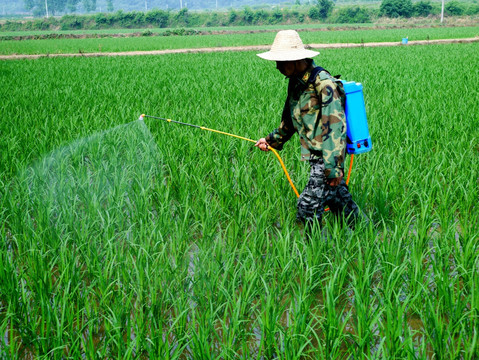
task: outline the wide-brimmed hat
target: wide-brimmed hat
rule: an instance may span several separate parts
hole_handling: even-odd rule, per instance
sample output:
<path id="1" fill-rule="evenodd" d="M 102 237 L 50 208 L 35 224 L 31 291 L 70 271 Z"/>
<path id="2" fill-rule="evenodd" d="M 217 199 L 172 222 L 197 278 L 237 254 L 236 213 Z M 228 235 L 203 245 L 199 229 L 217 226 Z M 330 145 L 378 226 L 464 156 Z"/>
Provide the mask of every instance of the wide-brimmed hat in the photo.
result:
<path id="1" fill-rule="evenodd" d="M 319 52 L 311 50 L 305 49 L 304 45 L 298 33 L 294 30 L 283 30 L 278 32 L 275 38 L 270 51 L 256 55 L 266 60 L 281 61 L 294 61 L 313 57 L 319 54 Z"/>

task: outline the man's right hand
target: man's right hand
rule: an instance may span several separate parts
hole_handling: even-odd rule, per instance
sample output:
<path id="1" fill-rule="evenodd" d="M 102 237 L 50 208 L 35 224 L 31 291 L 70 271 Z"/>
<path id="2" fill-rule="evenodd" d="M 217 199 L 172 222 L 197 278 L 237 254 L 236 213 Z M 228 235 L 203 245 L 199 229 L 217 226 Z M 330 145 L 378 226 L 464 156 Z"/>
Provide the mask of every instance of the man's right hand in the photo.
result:
<path id="1" fill-rule="evenodd" d="M 258 140 L 255 145 L 257 147 L 261 150 L 264 151 L 270 151 L 269 149 L 269 145 L 266 140 L 265 138 L 262 138 Z"/>

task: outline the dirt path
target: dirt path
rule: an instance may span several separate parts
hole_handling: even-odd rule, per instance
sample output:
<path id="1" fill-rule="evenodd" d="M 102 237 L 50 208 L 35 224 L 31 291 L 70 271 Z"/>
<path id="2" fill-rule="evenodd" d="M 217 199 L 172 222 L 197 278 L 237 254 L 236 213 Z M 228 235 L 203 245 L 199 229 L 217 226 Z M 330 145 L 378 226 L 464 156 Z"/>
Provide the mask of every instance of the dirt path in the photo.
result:
<path id="1" fill-rule="evenodd" d="M 28 55 L 23 54 L 5 55 L 0 55 L 0 60 L 33 59 L 48 57 L 91 57 L 114 56 L 127 56 L 150 55 L 178 54 L 181 53 L 206 53 L 215 52 L 238 51 L 262 51 L 270 49 L 270 45 L 259 45 L 255 46 L 221 47 L 198 48 L 190 49 L 177 49 L 163 50 L 141 51 L 115 52 L 78 53 L 66 54 L 50 54 Z M 454 43 L 468 43 L 479 42 L 479 37 L 473 37 L 475 38 L 453 39 L 423 40 L 410 41 L 405 46 L 400 42 L 380 42 L 358 43 L 313 44 L 310 44 L 306 47 L 313 49 L 344 48 L 365 47 L 409 46 L 414 45 L 449 44 Z"/>

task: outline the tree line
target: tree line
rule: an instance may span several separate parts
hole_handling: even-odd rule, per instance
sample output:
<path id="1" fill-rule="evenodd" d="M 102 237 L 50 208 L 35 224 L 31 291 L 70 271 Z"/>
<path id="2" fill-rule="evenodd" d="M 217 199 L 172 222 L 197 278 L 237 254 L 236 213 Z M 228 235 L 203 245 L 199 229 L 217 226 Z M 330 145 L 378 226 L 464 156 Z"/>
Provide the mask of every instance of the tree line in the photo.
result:
<path id="1" fill-rule="evenodd" d="M 379 8 L 374 8 L 359 6 L 348 6 L 335 8 L 335 3 L 330 0 L 316 0 L 315 4 L 309 7 L 299 6 L 289 8 L 259 9 L 255 10 L 248 7 L 238 10 L 232 9 L 228 11 L 191 11 L 186 8 L 176 11 L 157 10 L 125 12 L 121 10 L 109 13 L 99 13 L 91 15 L 80 15 L 68 14 L 61 17 L 40 18 L 29 21 L 7 21 L 0 25 L 0 30 L 6 31 L 27 30 L 50 30 L 54 29 L 69 30 L 117 28 L 170 28 L 255 25 L 326 22 L 331 23 L 368 23 L 381 16 L 390 17 L 404 17 L 436 15 L 440 13 L 440 4 L 425 0 L 414 3 L 410 0 L 383 0 Z M 479 4 L 472 3 L 468 5 L 452 0 L 447 3 L 445 10 L 447 15 L 473 15 L 479 13 Z M 64 0 L 65 6 L 83 1 L 96 1 L 94 0 Z"/>
<path id="2" fill-rule="evenodd" d="M 34 16 L 42 16 L 55 15 L 65 13 L 72 13 L 76 12 L 79 4 L 81 4 L 84 10 L 88 12 L 96 11 L 97 7 L 97 0 L 24 0 L 24 5 L 26 10 L 32 11 Z M 114 10 L 113 4 L 112 0 L 106 0 L 107 6 L 107 11 L 110 12 Z"/>

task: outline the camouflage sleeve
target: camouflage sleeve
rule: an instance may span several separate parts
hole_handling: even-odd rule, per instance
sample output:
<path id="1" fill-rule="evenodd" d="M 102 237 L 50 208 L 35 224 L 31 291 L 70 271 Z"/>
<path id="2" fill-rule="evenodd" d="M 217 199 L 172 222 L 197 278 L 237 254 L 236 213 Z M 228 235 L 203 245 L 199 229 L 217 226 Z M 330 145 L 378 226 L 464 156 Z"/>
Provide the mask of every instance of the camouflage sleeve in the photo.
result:
<path id="1" fill-rule="evenodd" d="M 292 122 L 290 109 L 289 104 L 289 98 L 288 98 L 283 109 L 281 122 L 280 126 L 268 135 L 266 136 L 266 140 L 271 147 L 278 150 L 282 150 L 283 146 L 292 136 L 296 131 L 294 127 Z"/>
<path id="2" fill-rule="evenodd" d="M 344 104 L 344 93 L 333 80 L 322 80 L 317 91 L 322 97 L 322 104 L 321 119 L 323 160 L 325 167 L 325 176 L 328 178 L 337 178 L 343 174 L 345 156 L 346 138 L 346 123 L 343 104 Z"/>

